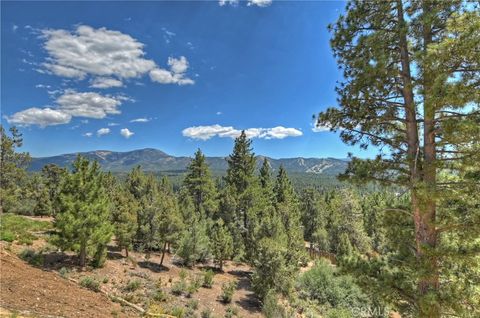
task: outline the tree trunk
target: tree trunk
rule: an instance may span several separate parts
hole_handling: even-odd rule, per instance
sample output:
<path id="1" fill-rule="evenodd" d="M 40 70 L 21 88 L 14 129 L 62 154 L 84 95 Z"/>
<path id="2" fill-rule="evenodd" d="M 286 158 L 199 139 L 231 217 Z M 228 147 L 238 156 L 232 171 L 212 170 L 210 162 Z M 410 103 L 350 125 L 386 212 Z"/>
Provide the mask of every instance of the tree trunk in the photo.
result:
<path id="1" fill-rule="evenodd" d="M 164 258 L 167 248 L 167 242 L 165 242 L 162 250 L 162 256 L 160 262 L 161 267 L 163 264 Z"/>
<path id="2" fill-rule="evenodd" d="M 435 114 L 436 106 L 432 100 L 433 72 L 427 61 L 424 61 L 423 68 L 423 102 L 424 124 L 424 133 L 423 140 L 424 144 L 423 177 L 424 184 L 421 201 L 422 211 L 419 224 L 416 224 L 416 238 L 420 243 L 420 248 L 417 252 L 420 264 L 424 264 L 424 271 L 421 275 L 418 284 L 419 297 L 431 299 L 434 295 L 433 303 L 428 303 L 420 307 L 420 315 L 423 317 L 440 317 L 440 310 L 437 300 L 439 285 L 439 275 L 438 262 L 431 252 L 435 250 L 437 244 L 436 219 L 436 171 Z M 431 22 L 424 18 L 423 21 L 423 44 L 424 56 L 426 55 L 428 45 L 432 43 L 432 29 Z M 429 4 L 426 1 L 422 3 L 424 15 L 428 15 L 431 9 Z"/>
<path id="3" fill-rule="evenodd" d="M 84 241 L 82 241 L 80 245 L 79 266 L 84 267 L 86 263 L 86 242 Z"/>
<path id="4" fill-rule="evenodd" d="M 126 258 L 130 257 L 129 256 L 129 252 L 128 247 L 125 247 L 125 250 Z"/>

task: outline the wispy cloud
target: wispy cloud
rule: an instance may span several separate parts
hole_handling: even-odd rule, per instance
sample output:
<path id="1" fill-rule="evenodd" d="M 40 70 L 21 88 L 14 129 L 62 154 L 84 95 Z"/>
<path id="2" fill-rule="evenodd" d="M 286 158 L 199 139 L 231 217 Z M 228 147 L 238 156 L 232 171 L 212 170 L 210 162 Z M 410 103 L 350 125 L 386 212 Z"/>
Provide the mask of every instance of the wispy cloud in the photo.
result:
<path id="1" fill-rule="evenodd" d="M 97 131 L 97 136 L 101 136 L 106 135 L 110 133 L 110 129 L 108 128 L 102 128 L 98 130 Z"/>
<path id="2" fill-rule="evenodd" d="M 248 0 L 247 6 L 252 6 L 267 7 L 271 5 L 272 4 L 272 0 Z"/>
<path id="3" fill-rule="evenodd" d="M 150 121 L 152 119 L 146 118 L 138 118 L 130 120 L 131 123 L 145 123 Z"/>
<path id="4" fill-rule="evenodd" d="M 93 133 L 91 132 L 87 132 L 85 133 L 81 136 L 88 137 L 92 137 L 93 135 Z"/>
<path id="5" fill-rule="evenodd" d="M 194 139 L 207 140 L 215 136 L 220 137 L 236 138 L 240 135 L 242 130 L 229 126 L 223 126 L 216 124 L 217 125 L 201 126 L 196 126 L 185 128 L 182 132 L 183 136 Z M 281 126 L 270 128 L 249 128 L 244 130 L 248 138 L 275 139 L 283 139 L 289 137 L 297 137 L 303 135 L 302 131 L 295 128 L 289 128 Z"/>

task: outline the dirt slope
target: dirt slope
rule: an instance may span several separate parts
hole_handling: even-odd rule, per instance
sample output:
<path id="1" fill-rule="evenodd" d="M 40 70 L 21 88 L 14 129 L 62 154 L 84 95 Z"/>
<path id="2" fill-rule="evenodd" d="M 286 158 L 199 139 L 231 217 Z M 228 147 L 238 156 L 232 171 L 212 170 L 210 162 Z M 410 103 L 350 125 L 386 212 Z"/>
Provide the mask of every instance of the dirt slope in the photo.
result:
<path id="1" fill-rule="evenodd" d="M 0 306 L 11 311 L 28 312 L 37 317 L 49 317 L 53 316 L 68 317 L 128 317 L 128 315 L 121 312 L 121 306 L 109 300 L 106 296 L 80 287 L 76 284 L 60 277 L 54 273 L 30 266 L 8 251 L 2 250 L 0 253 Z"/>

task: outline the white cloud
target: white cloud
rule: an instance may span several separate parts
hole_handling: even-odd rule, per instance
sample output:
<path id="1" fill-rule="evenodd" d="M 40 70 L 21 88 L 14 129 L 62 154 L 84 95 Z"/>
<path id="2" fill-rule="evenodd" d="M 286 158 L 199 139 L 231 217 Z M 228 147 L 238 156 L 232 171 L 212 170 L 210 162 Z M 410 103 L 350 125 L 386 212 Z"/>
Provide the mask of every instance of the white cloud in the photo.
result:
<path id="1" fill-rule="evenodd" d="M 111 122 L 107 124 L 107 125 L 111 127 L 112 126 L 117 126 L 120 124 Z"/>
<path id="2" fill-rule="evenodd" d="M 151 120 L 148 118 L 137 118 L 129 121 L 132 123 L 143 123 L 148 122 Z"/>
<path id="3" fill-rule="evenodd" d="M 108 128 L 102 128 L 98 130 L 97 131 L 97 136 L 100 136 L 105 135 L 110 133 L 110 129 Z"/>
<path id="4" fill-rule="evenodd" d="M 13 33 L 14 32 L 18 29 L 18 25 L 13 24 L 12 29 Z"/>
<path id="5" fill-rule="evenodd" d="M 217 125 L 201 126 L 196 126 L 185 128 L 182 132 L 183 136 L 194 139 L 207 140 L 215 136 L 222 137 L 236 138 L 241 134 L 241 130 L 235 128 L 231 126 L 223 126 L 216 124 Z M 303 135 L 302 131 L 295 128 L 288 128 L 281 126 L 270 128 L 249 128 L 244 130 L 248 138 L 277 139 L 283 139 L 287 137 L 297 137 Z"/>
<path id="6" fill-rule="evenodd" d="M 329 125 L 318 125 L 315 123 L 313 123 L 312 131 L 315 132 L 326 132 L 331 131 L 331 126 Z"/>
<path id="7" fill-rule="evenodd" d="M 178 59 L 169 58 L 167 62 L 171 70 L 166 70 L 160 67 L 152 60 L 145 58 L 144 44 L 127 34 L 103 28 L 96 29 L 85 25 L 80 25 L 73 31 L 58 29 L 50 29 L 42 30 L 42 34 L 45 39 L 44 48 L 49 55 L 43 65 L 48 71 L 58 76 L 70 78 L 84 79 L 88 76 L 92 76 L 92 87 L 99 88 L 119 87 L 123 85 L 122 79 L 137 78 L 149 73 L 152 80 L 161 83 L 172 83 L 182 85 L 191 84 L 195 82 L 184 75 L 189 65 L 187 59 L 183 56 Z M 165 34 L 172 38 L 174 33 L 164 29 Z"/>
<path id="8" fill-rule="evenodd" d="M 92 132 L 89 132 L 85 133 L 81 136 L 88 137 L 92 137 L 93 135 L 93 133 Z"/>
<path id="9" fill-rule="evenodd" d="M 217 111 L 216 114 L 217 115 L 222 115 L 223 113 L 221 111 Z"/>
<path id="10" fill-rule="evenodd" d="M 64 124 L 69 123 L 72 117 L 80 117 L 100 119 L 104 118 L 108 115 L 120 114 L 119 106 L 125 101 L 132 101 L 132 99 L 121 95 L 117 96 L 103 95 L 92 92 L 77 92 L 73 90 L 67 90 L 55 100 L 56 106 L 55 108 L 48 107 L 44 108 L 33 107 L 16 113 L 11 116 L 6 117 L 8 121 L 15 124 L 27 126 L 30 125 L 37 125 L 41 127 L 52 125 Z"/>
<path id="11" fill-rule="evenodd" d="M 170 71 L 165 69 L 157 68 L 151 70 L 149 74 L 152 81 L 158 82 L 164 84 L 173 84 L 186 85 L 195 84 L 194 80 L 191 79 L 185 76 L 185 73 L 189 66 L 187 59 L 183 55 L 178 59 L 170 57 L 168 60 L 168 64 L 170 67 Z"/>
<path id="12" fill-rule="evenodd" d="M 228 4 L 231 5 L 235 6 L 236 5 L 239 3 L 239 0 L 219 0 L 219 2 L 218 2 L 220 6 L 224 6 Z"/>
<path id="13" fill-rule="evenodd" d="M 43 128 L 50 125 L 54 125 L 65 124 L 70 122 L 72 116 L 61 111 L 56 110 L 51 108 L 42 108 L 32 107 L 34 108 L 29 108 L 14 114 L 11 116 L 5 118 L 9 123 L 24 126 L 33 125 L 37 125 Z"/>
<path id="14" fill-rule="evenodd" d="M 123 86 L 123 82 L 114 78 L 108 77 L 97 77 L 91 81 L 91 83 L 90 87 L 97 88 L 106 88 L 117 87 L 121 87 Z"/>
<path id="15" fill-rule="evenodd" d="M 78 92 L 70 90 L 56 99 L 59 109 L 64 112 L 73 116 L 79 117 L 83 117 L 100 119 L 105 117 L 109 114 L 120 114 L 121 112 L 118 108 L 122 103 L 123 97 L 104 96 L 94 92 Z"/>
<path id="16" fill-rule="evenodd" d="M 256 5 L 254 6 L 265 7 L 270 6 L 272 4 L 272 0 L 248 0 L 248 1 L 247 5 L 249 6 Z"/>
<path id="17" fill-rule="evenodd" d="M 127 128 L 123 128 L 122 130 L 121 128 L 120 134 L 124 137 L 128 139 L 129 138 L 133 135 L 135 134 L 132 132 Z"/>

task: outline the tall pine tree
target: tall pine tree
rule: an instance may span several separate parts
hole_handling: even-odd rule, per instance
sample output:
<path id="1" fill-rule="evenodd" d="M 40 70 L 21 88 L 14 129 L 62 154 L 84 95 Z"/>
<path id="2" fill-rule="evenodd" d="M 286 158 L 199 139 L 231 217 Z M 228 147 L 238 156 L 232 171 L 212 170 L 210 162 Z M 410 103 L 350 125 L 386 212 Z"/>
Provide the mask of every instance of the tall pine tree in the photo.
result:
<path id="1" fill-rule="evenodd" d="M 452 235 L 457 238 L 461 232 L 478 232 L 478 212 L 473 209 L 466 212 L 468 218 L 452 217 L 460 221 L 455 227 L 446 224 L 454 212 L 445 213 L 442 198 L 456 196 L 457 187 L 478 191 L 478 183 L 468 178 L 449 180 L 444 178 L 443 171 L 461 177 L 462 170 L 478 163 L 479 153 L 472 145 L 477 144 L 480 133 L 479 116 L 480 89 L 479 12 L 477 5 L 456 1 L 349 1 L 346 13 L 331 27 L 333 34 L 331 44 L 344 78 L 337 88 L 339 105 L 320 114 L 318 123 L 338 132 L 345 143 L 366 148 L 371 145 L 380 148 L 378 157 L 366 161 L 353 157 L 343 178 L 365 182 L 371 180 L 407 188 L 410 196 L 410 208 L 398 212 L 412 220 L 413 242 L 413 254 L 405 259 L 391 258 L 389 265 L 401 269 L 403 280 L 396 278 L 389 282 L 390 299 L 395 298 L 398 306 L 410 302 L 410 309 L 420 317 L 438 317 L 460 311 L 459 300 L 443 294 L 457 281 L 450 278 L 454 274 L 455 262 L 449 261 L 453 252 L 460 259 L 472 254 L 464 250 L 468 245 L 458 245 L 456 250 L 443 250 Z M 464 299 L 461 303 L 467 308 L 469 302 Z M 409 281 L 414 281 L 414 288 L 409 285 Z"/>

